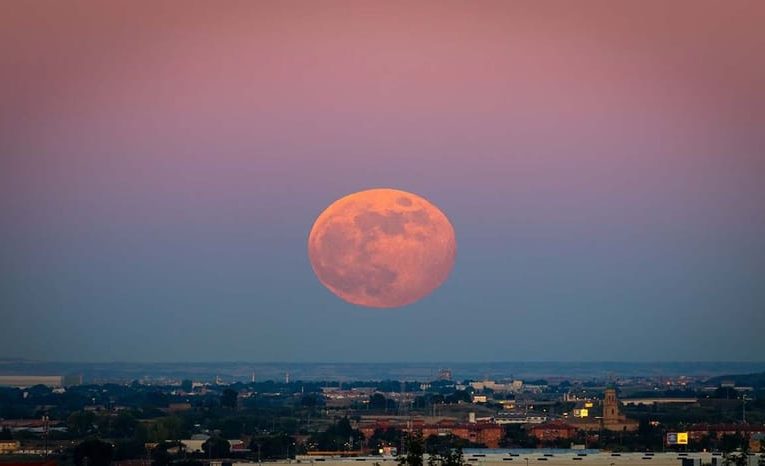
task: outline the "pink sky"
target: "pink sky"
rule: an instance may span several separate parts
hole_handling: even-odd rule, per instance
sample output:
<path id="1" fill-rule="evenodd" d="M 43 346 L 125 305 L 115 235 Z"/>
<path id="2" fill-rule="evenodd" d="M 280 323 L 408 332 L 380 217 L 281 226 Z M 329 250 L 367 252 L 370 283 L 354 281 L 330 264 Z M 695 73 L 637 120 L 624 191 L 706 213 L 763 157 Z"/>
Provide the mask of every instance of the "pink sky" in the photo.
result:
<path id="1" fill-rule="evenodd" d="M 27 302 L 28 271 L 52 270 L 45 278 L 54 284 L 58 273 L 83 278 L 69 290 L 71 301 L 93 309 L 86 287 L 109 264 L 115 269 L 112 283 L 141 276 L 148 269 L 165 277 L 200 261 L 233 268 L 246 249 L 258 259 L 247 273 L 260 277 L 310 273 L 306 264 L 284 266 L 277 251 L 304 253 L 305 236 L 316 215 L 333 200 L 360 189 L 387 185 L 424 195 L 443 208 L 454 224 L 461 247 L 454 279 L 465 296 L 492 294 L 487 300 L 517 309 L 550 309 L 557 306 L 528 297 L 516 303 L 458 275 L 500 270 L 537 284 L 557 274 L 583 267 L 594 283 L 572 298 L 586 308 L 603 277 L 621 277 L 631 288 L 620 303 L 631 309 L 644 299 L 666 302 L 666 282 L 694 297 L 709 283 L 738 283 L 714 296 L 749 300 L 741 312 L 745 322 L 765 299 L 755 288 L 757 272 L 763 269 L 765 142 L 765 3 L 760 1 L 582 2 L 496 1 L 346 1 L 108 2 L 0 1 L 0 218 L 5 228 L 0 237 L 14 285 L 8 309 L 26 306 L 48 319 L 53 310 Z M 324 295 L 307 280 L 310 300 Z M 114 266 L 124 254 L 133 266 Z M 226 280 L 211 272 L 200 281 Z M 21 323 L 21 311 L 11 311 L 13 320 Z M 704 306 L 690 299 L 684 307 Z M 139 302 L 140 290 L 127 293 Z"/>

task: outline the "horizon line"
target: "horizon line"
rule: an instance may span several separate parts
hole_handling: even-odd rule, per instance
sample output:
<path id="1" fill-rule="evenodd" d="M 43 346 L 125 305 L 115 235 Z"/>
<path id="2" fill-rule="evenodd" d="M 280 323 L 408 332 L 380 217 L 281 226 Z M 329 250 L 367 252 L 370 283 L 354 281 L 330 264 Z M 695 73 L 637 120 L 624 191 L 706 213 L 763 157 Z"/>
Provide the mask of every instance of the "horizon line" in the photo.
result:
<path id="1" fill-rule="evenodd" d="M 50 360 L 23 358 L 0 358 L 0 364 L 13 362 L 26 363 L 71 364 L 247 364 L 286 365 L 292 364 L 311 365 L 329 364 L 362 365 L 421 364 L 425 365 L 448 364 L 455 364 L 459 365 L 466 364 L 542 364 L 765 364 L 765 360 L 594 360 L 502 360 L 480 361 L 451 361 L 447 360 L 433 361 L 373 361 L 369 362 L 359 361 L 260 361 L 234 360 L 175 360 L 171 361 L 119 360 L 100 361 L 94 360 Z"/>

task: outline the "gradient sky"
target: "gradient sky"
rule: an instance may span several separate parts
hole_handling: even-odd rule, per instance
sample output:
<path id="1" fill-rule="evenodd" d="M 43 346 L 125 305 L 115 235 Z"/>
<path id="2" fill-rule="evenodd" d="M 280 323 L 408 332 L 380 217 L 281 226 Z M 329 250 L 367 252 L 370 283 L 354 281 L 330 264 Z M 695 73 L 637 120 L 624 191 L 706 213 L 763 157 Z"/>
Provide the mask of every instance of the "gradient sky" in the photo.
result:
<path id="1" fill-rule="evenodd" d="M 0 357 L 94 361 L 252 360 L 256 361 L 740 360 L 765 360 L 765 1 L 417 1 L 7 1 L 0 2 Z M 401 310 L 355 308 L 332 295 L 314 277 L 306 255 L 306 237 L 316 216 L 336 198 L 370 187 L 394 187 L 426 196 L 449 216 L 457 233 L 458 251 L 454 273 L 434 295 Z"/>

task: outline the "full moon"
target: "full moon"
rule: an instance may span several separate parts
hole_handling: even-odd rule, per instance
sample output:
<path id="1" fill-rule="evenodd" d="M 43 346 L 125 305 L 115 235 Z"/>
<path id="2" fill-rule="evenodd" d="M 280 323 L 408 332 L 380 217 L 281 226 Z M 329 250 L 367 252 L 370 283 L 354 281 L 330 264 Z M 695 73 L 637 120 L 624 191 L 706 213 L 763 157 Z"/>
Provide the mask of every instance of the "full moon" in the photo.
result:
<path id="1" fill-rule="evenodd" d="M 321 283 L 337 296 L 350 303 L 362 306 L 378 308 L 400 307 L 416 302 L 436 289 L 445 281 L 452 269 L 455 260 L 456 244 L 454 229 L 446 216 L 434 205 L 418 195 L 394 189 L 372 189 L 350 194 L 335 201 L 318 216 L 310 232 L 308 240 L 308 254 L 314 271 Z"/>

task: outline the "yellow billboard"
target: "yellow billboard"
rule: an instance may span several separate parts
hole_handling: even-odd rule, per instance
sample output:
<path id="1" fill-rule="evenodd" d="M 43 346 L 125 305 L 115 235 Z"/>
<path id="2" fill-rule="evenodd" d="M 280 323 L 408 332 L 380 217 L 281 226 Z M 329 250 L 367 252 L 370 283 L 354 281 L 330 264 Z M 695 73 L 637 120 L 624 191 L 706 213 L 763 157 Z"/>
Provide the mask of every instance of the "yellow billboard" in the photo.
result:
<path id="1" fill-rule="evenodd" d="M 667 434 L 667 445 L 688 445 L 688 432 L 671 432 Z"/>

